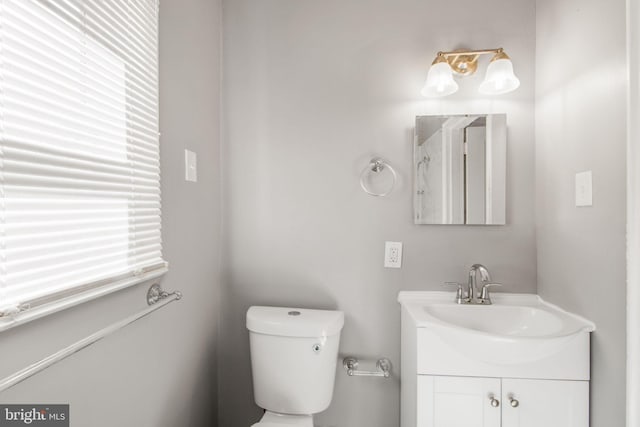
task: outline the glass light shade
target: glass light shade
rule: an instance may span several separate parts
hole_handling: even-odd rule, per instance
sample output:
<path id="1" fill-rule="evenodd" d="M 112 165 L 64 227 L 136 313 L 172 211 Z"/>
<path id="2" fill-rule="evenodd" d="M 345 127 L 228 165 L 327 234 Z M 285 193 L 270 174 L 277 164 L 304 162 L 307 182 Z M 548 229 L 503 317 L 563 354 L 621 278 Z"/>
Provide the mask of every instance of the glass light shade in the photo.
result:
<path id="1" fill-rule="evenodd" d="M 493 95 L 505 94 L 518 88 L 520 84 L 519 79 L 515 76 L 511 60 L 507 58 L 503 58 L 501 59 L 493 60 L 488 66 L 485 79 L 479 87 L 479 91 L 484 94 Z"/>
<path id="2" fill-rule="evenodd" d="M 458 84 L 454 81 L 452 69 L 449 64 L 445 61 L 433 64 L 429 70 L 426 82 L 421 92 L 422 95 L 426 97 L 443 97 L 455 93 L 458 89 Z"/>

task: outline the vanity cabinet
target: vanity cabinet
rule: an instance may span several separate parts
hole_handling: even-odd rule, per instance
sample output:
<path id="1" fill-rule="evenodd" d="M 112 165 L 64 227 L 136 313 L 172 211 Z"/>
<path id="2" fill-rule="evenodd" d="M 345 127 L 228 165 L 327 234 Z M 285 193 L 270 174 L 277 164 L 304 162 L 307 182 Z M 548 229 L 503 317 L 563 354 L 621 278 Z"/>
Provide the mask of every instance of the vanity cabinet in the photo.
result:
<path id="1" fill-rule="evenodd" d="M 417 411 L 417 427 L 499 427 L 501 422 L 500 406 L 493 406 L 491 402 L 499 402 L 501 386 L 500 379 L 494 378 L 451 377 L 441 376 L 425 376 L 418 376 Z"/>
<path id="2" fill-rule="evenodd" d="M 401 427 L 589 427 L 590 333 L 595 326 L 586 320 L 546 303 L 536 295 L 516 294 L 494 294 L 492 306 L 458 305 L 452 292 L 400 292 L 399 299 L 401 305 Z"/>
<path id="3" fill-rule="evenodd" d="M 490 378 L 460 377 L 420 375 L 417 381 L 417 427 L 588 427 L 588 397 L 589 389 L 587 381 L 568 381 Z"/>
<path id="4" fill-rule="evenodd" d="M 502 379 L 502 427 L 589 427 L 589 381 L 531 380 L 526 379 Z M 511 404 L 510 399 L 516 399 L 518 405 Z"/>

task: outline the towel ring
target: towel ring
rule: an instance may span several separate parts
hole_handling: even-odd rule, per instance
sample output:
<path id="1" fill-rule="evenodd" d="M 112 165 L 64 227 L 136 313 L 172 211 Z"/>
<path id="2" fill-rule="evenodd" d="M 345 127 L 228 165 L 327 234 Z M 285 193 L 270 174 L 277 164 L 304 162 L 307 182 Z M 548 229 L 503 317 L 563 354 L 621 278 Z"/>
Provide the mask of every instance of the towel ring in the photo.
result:
<path id="1" fill-rule="evenodd" d="M 377 197 L 382 197 L 386 196 L 392 192 L 394 188 L 397 179 L 397 175 L 394 169 L 391 165 L 381 158 L 373 158 L 369 163 L 365 169 L 361 172 L 360 177 L 360 184 L 363 190 L 368 194 Z M 391 172 L 393 180 L 390 187 L 386 191 L 378 193 L 374 192 L 369 189 L 365 183 L 365 178 L 371 173 L 378 173 L 382 172 L 386 168 Z"/>

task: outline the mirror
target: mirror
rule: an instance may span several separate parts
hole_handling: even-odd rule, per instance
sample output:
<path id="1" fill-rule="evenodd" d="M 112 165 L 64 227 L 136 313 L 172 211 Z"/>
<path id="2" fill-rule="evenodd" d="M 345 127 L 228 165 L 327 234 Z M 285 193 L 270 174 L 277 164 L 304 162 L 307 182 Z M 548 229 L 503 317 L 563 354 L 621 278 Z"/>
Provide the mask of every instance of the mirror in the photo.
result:
<path id="1" fill-rule="evenodd" d="M 449 224 L 504 225 L 506 221 L 505 207 L 506 201 L 506 114 L 481 115 L 416 116 L 413 169 L 414 173 L 414 223 L 419 224 Z"/>

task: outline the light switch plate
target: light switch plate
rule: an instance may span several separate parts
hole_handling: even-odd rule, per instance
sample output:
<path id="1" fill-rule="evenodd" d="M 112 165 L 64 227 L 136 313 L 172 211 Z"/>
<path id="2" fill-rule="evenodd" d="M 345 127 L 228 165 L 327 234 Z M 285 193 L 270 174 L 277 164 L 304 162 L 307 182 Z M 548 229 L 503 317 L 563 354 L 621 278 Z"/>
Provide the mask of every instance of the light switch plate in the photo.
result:
<path id="1" fill-rule="evenodd" d="M 385 252 L 384 267 L 389 268 L 401 268 L 402 264 L 402 242 L 391 242 L 387 241 L 385 244 Z"/>
<path id="2" fill-rule="evenodd" d="M 575 201 L 576 207 L 587 207 L 593 205 L 592 196 L 592 171 L 584 171 L 576 174 L 575 183 Z"/>
<path id="3" fill-rule="evenodd" d="M 189 150 L 185 149 L 185 180 L 192 182 L 197 182 L 197 157 L 196 153 Z"/>

